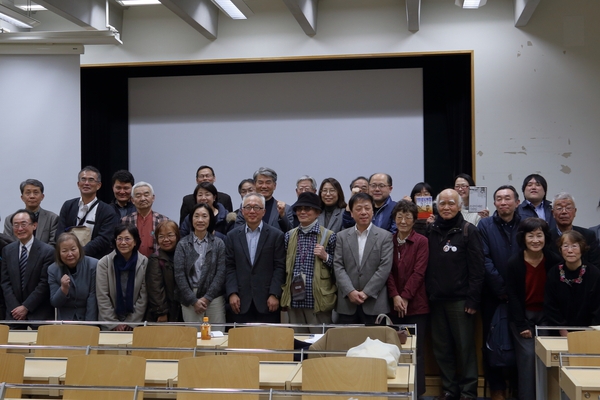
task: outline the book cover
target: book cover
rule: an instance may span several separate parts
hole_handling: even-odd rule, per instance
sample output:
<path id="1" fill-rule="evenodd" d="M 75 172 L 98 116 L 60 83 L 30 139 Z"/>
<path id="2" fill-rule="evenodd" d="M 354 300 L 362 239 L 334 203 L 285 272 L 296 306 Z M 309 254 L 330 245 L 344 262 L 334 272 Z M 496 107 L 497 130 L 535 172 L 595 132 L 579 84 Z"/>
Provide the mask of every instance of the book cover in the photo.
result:
<path id="1" fill-rule="evenodd" d="M 468 212 L 474 213 L 482 211 L 487 209 L 487 187 L 479 186 L 469 186 L 469 201 Z"/>
<path id="2" fill-rule="evenodd" d="M 433 213 L 433 200 L 431 196 L 415 196 L 416 203 L 418 210 L 418 219 L 426 219 L 430 217 Z"/>

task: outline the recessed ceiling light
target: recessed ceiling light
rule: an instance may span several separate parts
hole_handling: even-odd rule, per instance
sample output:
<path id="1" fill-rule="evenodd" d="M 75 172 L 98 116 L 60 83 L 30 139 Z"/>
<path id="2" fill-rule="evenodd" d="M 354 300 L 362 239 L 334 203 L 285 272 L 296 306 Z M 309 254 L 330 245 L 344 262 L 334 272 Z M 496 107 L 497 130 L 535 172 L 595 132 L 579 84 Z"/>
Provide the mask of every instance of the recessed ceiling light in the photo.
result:
<path id="1" fill-rule="evenodd" d="M 126 6 L 133 6 L 152 5 L 161 4 L 159 0 L 117 0 L 121 5 Z"/>

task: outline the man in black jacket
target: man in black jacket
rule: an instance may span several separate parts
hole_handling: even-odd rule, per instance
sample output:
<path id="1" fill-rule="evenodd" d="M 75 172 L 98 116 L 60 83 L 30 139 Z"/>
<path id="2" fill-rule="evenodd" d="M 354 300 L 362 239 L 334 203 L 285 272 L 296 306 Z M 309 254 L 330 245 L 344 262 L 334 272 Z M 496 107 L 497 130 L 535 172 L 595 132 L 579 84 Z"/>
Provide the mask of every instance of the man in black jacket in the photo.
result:
<path id="1" fill-rule="evenodd" d="M 475 323 L 475 314 L 479 306 L 484 275 L 484 259 L 480 237 L 476 227 L 464 220 L 460 211 L 463 204 L 459 195 L 454 189 L 446 189 L 439 194 L 436 201 L 439 214 L 428 229 L 429 249 L 429 259 L 426 277 L 426 286 L 430 301 L 433 351 L 440 370 L 443 391 L 438 399 L 475 399 L 477 395 L 477 383 L 478 375 L 474 333 Z"/>

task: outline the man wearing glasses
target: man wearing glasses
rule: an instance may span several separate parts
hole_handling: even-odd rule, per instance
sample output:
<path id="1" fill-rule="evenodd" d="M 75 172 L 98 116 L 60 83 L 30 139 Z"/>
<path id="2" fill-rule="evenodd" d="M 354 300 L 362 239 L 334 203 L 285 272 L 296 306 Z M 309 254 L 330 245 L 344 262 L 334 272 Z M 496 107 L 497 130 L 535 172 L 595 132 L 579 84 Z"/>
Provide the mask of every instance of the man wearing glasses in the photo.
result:
<path id="1" fill-rule="evenodd" d="M 274 227 L 264 222 L 263 218 L 265 214 L 265 199 L 262 194 L 250 193 L 243 198 L 242 211 L 245 222 L 228 233 L 226 247 L 226 293 L 233 315 L 233 322 L 244 323 L 256 322 L 271 323 L 280 323 L 279 302 L 285 277 L 285 259 L 284 236 L 280 229 Z"/>
<path id="2" fill-rule="evenodd" d="M 573 196 L 565 192 L 561 192 L 555 196 L 552 209 L 553 218 L 556 222 L 556 226 L 550 230 L 552 241 L 552 249 L 556 254 L 560 255 L 561 253 L 556 244 L 562 233 L 574 230 L 582 234 L 585 239 L 589 249 L 583 256 L 584 263 L 588 262 L 600 269 L 600 250 L 596 236 L 594 232 L 588 229 L 578 226 L 573 225 L 577 210 Z"/>
<path id="3" fill-rule="evenodd" d="M 54 308 L 50 305 L 47 268 L 53 262 L 54 250 L 51 246 L 35 238 L 33 234 L 37 227 L 37 220 L 34 213 L 24 209 L 20 209 L 12 216 L 10 221 L 16 241 L 6 246 L 2 251 L 1 280 L 0 280 L 5 303 L 5 314 L 0 316 L 7 320 L 47 320 L 54 319 Z M 11 329 L 27 329 L 27 324 L 11 326 Z"/>
<path id="4" fill-rule="evenodd" d="M 94 166 L 86 166 L 79 172 L 78 177 L 77 185 L 80 191 L 81 197 L 68 200 L 63 204 L 60 212 L 57 230 L 57 235 L 66 231 L 71 231 L 75 227 L 79 228 L 86 227 L 91 231 L 89 242 L 84 244 L 85 255 L 99 259 L 110 252 L 111 241 L 113 240 L 113 231 L 118 222 L 118 217 L 113 208 L 96 197 L 97 192 L 102 185 L 100 172 Z"/>
<path id="5" fill-rule="evenodd" d="M 368 193 L 373 198 L 375 207 L 373 211 L 373 224 L 378 227 L 391 232 L 393 234 L 398 230 L 392 217 L 392 211 L 396 203 L 391 198 L 391 193 L 393 189 L 392 182 L 392 178 L 389 174 L 383 173 L 375 173 L 369 177 Z M 351 211 L 345 210 L 343 217 L 343 227 L 348 228 L 354 226 L 355 222 L 351 215 Z"/>

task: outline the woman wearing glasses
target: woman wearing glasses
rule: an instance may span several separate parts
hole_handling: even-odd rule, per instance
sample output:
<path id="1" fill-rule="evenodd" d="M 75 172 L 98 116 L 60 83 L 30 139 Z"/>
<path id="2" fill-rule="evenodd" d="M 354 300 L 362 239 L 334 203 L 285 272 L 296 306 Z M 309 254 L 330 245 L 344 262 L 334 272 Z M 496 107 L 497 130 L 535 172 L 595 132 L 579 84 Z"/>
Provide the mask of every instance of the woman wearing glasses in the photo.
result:
<path id="1" fill-rule="evenodd" d="M 584 237 L 581 233 L 572 230 L 563 233 L 558 242 L 559 248 L 564 262 L 554 267 L 548 272 L 545 290 L 544 307 L 544 312 L 550 326 L 590 326 L 600 324 L 600 271 L 593 265 L 582 262 L 582 256 L 589 249 Z M 561 330 L 560 335 L 566 336 L 567 330 Z"/>
<path id="2" fill-rule="evenodd" d="M 154 322 L 179 322 L 183 321 L 181 314 L 181 306 L 176 295 L 176 287 L 174 275 L 174 256 L 176 247 L 180 239 L 180 233 L 177 224 L 171 220 L 167 220 L 159 223 L 156 227 L 155 235 L 157 239 L 158 247 L 158 252 L 150 256 L 148 264 L 146 280 L 147 284 L 148 301 L 147 320 Z"/>
<path id="3" fill-rule="evenodd" d="M 115 228 L 114 235 L 114 246 L 115 250 L 98 261 L 96 277 L 96 291 L 99 320 L 111 323 L 103 325 L 103 329 L 118 331 L 132 331 L 134 326 L 126 324 L 130 322 L 143 322 L 146 311 L 147 303 L 146 280 L 147 258 L 138 251 L 141 242 L 138 230 L 135 226 L 120 225 Z"/>
<path id="4" fill-rule="evenodd" d="M 475 186 L 475 183 L 473 179 L 470 175 L 464 173 L 460 173 L 455 177 L 454 182 L 454 188 L 458 193 L 461 198 L 463 203 L 461 212 L 465 220 L 477 226 L 477 225 L 481 219 L 489 216 L 489 210 L 484 210 L 477 213 L 473 212 L 468 212 L 469 202 L 469 186 Z"/>

